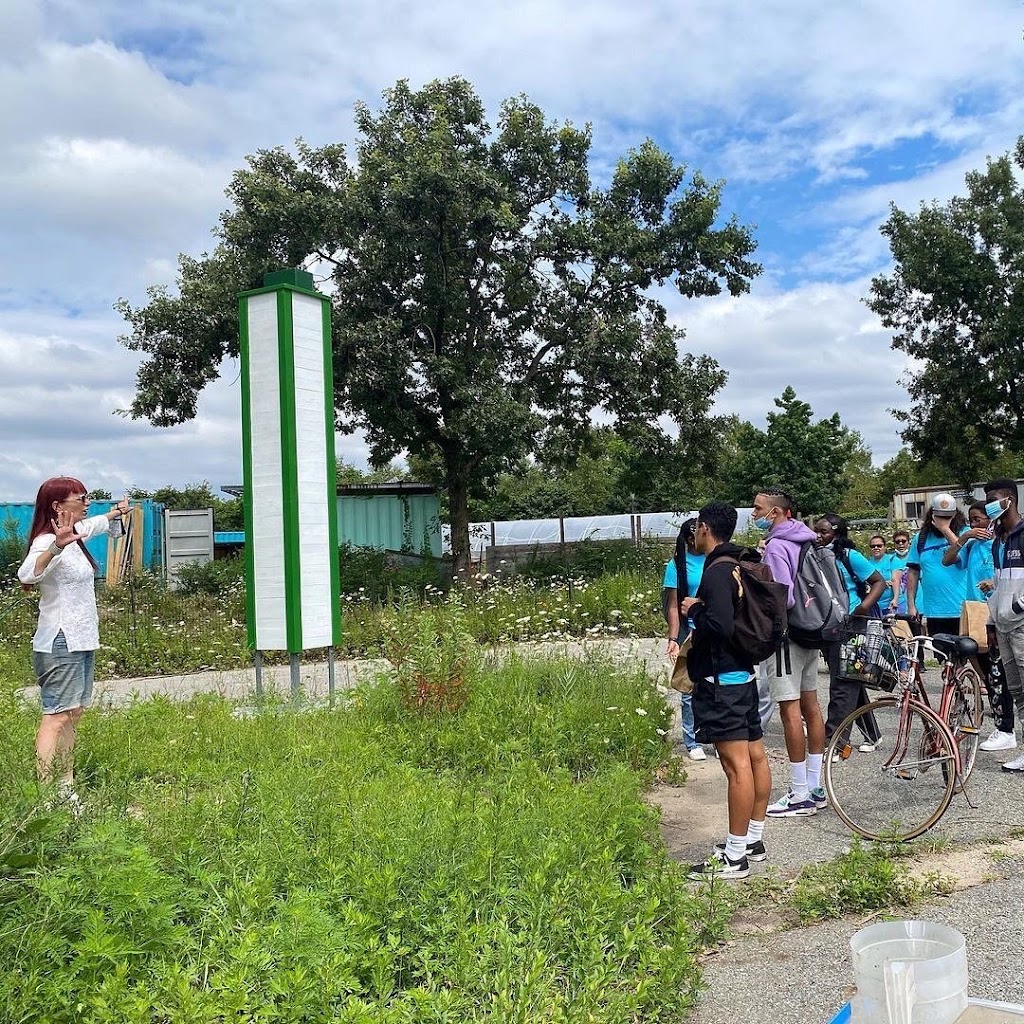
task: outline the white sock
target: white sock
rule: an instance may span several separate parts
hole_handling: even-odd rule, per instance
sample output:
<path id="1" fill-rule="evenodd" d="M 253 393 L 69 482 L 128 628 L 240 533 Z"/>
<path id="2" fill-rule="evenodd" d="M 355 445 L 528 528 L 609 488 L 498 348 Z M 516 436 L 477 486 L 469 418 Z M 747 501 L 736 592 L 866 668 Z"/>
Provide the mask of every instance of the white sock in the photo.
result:
<path id="1" fill-rule="evenodd" d="M 791 788 L 795 797 L 799 800 L 807 799 L 808 795 L 808 783 L 807 760 L 799 762 L 790 762 L 791 776 Z"/>
<path id="2" fill-rule="evenodd" d="M 810 790 L 821 788 L 821 773 L 824 754 L 821 753 L 817 754 L 808 753 L 806 762 L 807 770 L 807 784 Z"/>
<path id="3" fill-rule="evenodd" d="M 746 844 L 750 846 L 762 840 L 765 826 L 765 820 L 756 821 L 751 819 L 748 826 L 748 831 L 746 837 Z"/>
<path id="4" fill-rule="evenodd" d="M 737 861 L 746 856 L 746 851 L 747 839 L 746 835 L 737 836 L 728 832 L 726 844 L 726 856 L 733 862 Z"/>

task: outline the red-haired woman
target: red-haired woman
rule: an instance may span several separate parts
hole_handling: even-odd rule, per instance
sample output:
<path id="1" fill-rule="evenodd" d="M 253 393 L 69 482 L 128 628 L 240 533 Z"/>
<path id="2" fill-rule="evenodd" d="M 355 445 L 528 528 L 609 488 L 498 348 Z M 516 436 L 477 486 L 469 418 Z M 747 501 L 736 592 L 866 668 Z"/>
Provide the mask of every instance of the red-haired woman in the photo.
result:
<path id="1" fill-rule="evenodd" d="M 98 623 L 94 578 L 97 565 L 82 542 L 108 532 L 111 520 L 120 518 L 129 508 L 125 499 L 105 514 L 88 517 L 89 500 L 84 484 L 72 477 L 54 477 L 41 484 L 36 499 L 27 555 L 17 574 L 24 586 L 38 585 L 40 594 L 38 627 L 33 639 L 33 667 L 41 690 L 42 720 L 36 739 L 37 768 L 42 782 L 57 781 L 59 793 L 76 813 L 82 808 L 73 782 L 73 752 L 78 721 L 91 700 L 95 651 L 99 646 Z"/>

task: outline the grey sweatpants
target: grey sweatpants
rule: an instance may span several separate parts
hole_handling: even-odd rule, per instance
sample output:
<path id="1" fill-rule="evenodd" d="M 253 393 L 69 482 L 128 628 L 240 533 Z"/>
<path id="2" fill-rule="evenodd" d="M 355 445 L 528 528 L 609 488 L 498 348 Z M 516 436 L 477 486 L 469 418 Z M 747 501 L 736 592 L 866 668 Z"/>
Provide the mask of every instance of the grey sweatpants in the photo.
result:
<path id="1" fill-rule="evenodd" d="M 1006 686 L 1012 697 L 1018 713 L 1018 719 L 1024 720 L 1024 621 L 1012 629 L 1005 631 L 996 627 L 996 633 Z"/>

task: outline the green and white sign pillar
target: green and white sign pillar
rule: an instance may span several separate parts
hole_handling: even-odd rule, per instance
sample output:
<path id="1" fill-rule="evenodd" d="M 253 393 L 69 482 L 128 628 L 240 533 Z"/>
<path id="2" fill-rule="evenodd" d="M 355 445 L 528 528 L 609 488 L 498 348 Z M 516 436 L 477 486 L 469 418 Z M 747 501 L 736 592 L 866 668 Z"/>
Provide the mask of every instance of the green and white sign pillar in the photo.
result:
<path id="1" fill-rule="evenodd" d="M 341 638 L 335 468 L 333 380 L 329 299 L 315 290 L 312 274 L 297 270 L 283 270 L 265 275 L 264 287 L 239 294 L 239 309 L 246 534 L 248 643 L 255 656 L 258 693 L 262 690 L 260 668 L 262 651 L 288 650 L 293 695 L 299 691 L 299 653 L 307 649 L 328 648 L 333 696 L 333 652 Z"/>

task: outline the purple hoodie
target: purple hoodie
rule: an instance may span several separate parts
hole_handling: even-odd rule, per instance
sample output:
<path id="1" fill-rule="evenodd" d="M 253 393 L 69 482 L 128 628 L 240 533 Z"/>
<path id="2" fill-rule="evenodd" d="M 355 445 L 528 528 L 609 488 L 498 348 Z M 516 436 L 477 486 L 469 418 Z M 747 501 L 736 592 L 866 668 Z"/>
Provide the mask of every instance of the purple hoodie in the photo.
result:
<path id="1" fill-rule="evenodd" d="M 793 591 L 793 582 L 796 572 L 801 547 L 806 541 L 816 541 L 816 534 L 800 520 L 788 519 L 776 522 L 767 534 L 762 560 L 770 568 L 776 582 L 785 583 L 788 591 L 787 607 L 791 608 L 794 604 Z"/>

